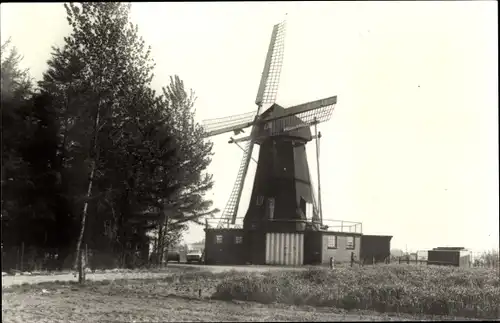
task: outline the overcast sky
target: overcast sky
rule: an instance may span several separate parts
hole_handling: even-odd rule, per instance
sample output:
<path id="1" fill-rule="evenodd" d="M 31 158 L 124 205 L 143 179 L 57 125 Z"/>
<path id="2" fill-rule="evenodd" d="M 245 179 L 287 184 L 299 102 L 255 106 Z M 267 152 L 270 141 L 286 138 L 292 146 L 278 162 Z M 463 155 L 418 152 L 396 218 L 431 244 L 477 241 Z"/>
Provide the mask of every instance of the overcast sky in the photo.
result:
<path id="1" fill-rule="evenodd" d="M 277 102 L 284 107 L 334 95 L 338 95 L 338 103 L 330 121 L 319 126 L 322 133 L 320 166 L 324 218 L 329 219 L 363 222 L 363 233 L 393 235 L 392 246 L 414 250 L 449 245 L 458 245 L 476 249 L 499 248 L 498 141 L 498 26 L 496 1 L 352 2 L 279 2 L 133 3 L 131 15 L 146 43 L 151 45 L 156 64 L 154 86 L 158 89 L 169 82 L 169 75 L 178 74 L 197 95 L 197 116 L 199 120 L 253 111 L 256 107 L 254 102 L 273 26 L 288 13 L 284 64 Z M 69 31 L 62 3 L 5 4 L 1 5 L 1 42 L 9 37 L 24 56 L 23 66 L 30 68 L 33 77 L 40 79 L 53 45 L 60 45 Z M 243 152 L 238 147 L 227 143 L 230 133 L 213 138 L 215 155 L 208 171 L 214 174 L 215 186 L 208 196 L 222 210 L 231 191 Z M 239 217 L 246 213 L 255 167 L 252 163 L 245 187 Z M 188 242 L 200 241 L 204 235 L 201 227 L 193 226 L 185 237 Z M 309 143 L 308 148 L 312 177 L 316 178 L 314 143 Z"/>

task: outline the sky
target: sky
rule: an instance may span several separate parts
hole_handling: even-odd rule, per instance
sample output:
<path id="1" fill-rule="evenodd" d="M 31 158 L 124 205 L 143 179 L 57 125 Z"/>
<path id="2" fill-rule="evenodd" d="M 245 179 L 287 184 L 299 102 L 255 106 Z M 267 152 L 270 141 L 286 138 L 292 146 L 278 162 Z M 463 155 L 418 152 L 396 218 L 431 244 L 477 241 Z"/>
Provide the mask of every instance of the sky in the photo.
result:
<path id="1" fill-rule="evenodd" d="M 168 84 L 170 76 L 176 74 L 197 94 L 196 117 L 200 120 L 256 111 L 255 100 L 273 25 L 283 20 L 286 14 L 287 25 L 284 60 L 277 103 L 285 107 L 335 95 L 339 98 L 330 121 L 318 125 L 322 134 L 320 164 L 323 217 L 330 220 L 358 221 L 363 223 L 363 234 L 393 235 L 391 247 L 414 251 L 441 246 L 464 246 L 474 250 L 499 248 L 498 102 L 498 26 L 496 1 L 335 2 L 275 2 L 133 3 L 131 17 L 147 44 L 152 46 L 152 55 L 156 63 L 153 85 L 157 90 Z M 1 42 L 9 37 L 24 57 L 23 66 L 29 68 L 33 77 L 38 80 L 44 71 L 53 45 L 61 45 L 69 30 L 62 3 L 16 4 L 1 3 Z M 208 172 L 214 175 L 215 186 L 207 195 L 219 209 L 223 209 L 231 191 L 243 153 L 237 146 L 228 143 L 230 133 L 210 138 L 214 143 L 214 156 Z M 256 165 L 252 162 L 245 185 L 238 216 L 243 217 L 248 207 Z M 189 243 L 201 240 L 204 236 L 203 227 L 192 224 L 184 239 Z M 314 142 L 307 145 L 309 165 L 314 183 L 317 175 Z"/>

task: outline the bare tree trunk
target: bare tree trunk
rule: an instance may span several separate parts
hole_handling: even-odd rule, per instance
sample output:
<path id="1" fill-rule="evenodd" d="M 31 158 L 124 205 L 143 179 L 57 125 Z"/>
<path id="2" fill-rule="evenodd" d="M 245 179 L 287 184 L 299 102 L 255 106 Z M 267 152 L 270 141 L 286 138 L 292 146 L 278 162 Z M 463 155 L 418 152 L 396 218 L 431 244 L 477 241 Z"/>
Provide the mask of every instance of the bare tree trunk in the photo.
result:
<path id="1" fill-rule="evenodd" d="M 77 243 L 76 250 L 76 257 L 74 265 L 75 269 L 76 269 L 82 266 L 81 251 L 81 247 L 85 230 L 86 220 L 88 209 L 89 201 L 91 196 L 96 167 L 97 160 L 99 159 L 99 151 L 97 148 L 98 137 L 100 117 L 100 112 L 101 102 L 99 98 L 99 100 L 95 118 L 94 129 L 94 133 L 92 145 L 90 149 L 89 155 L 92 159 L 92 153 L 95 152 L 95 156 L 92 160 L 86 199 L 84 205 L 82 215 L 80 231 L 79 236 Z M 81 284 L 84 280 L 84 276 L 82 270 L 78 270 L 79 274 L 79 278 L 78 279 Z"/>
<path id="2" fill-rule="evenodd" d="M 161 219 L 158 224 L 158 231 L 157 256 L 158 264 L 161 269 L 162 265 L 163 257 L 162 250 L 163 250 L 162 246 L 163 242 L 163 225 Z"/>
<path id="3" fill-rule="evenodd" d="M 75 269 L 81 267 L 81 246 L 85 230 L 86 218 L 87 217 L 89 200 L 91 195 L 92 189 L 95 170 L 95 161 L 93 161 L 91 167 L 91 172 L 90 172 L 88 188 L 87 193 L 87 198 L 84 204 L 83 212 L 81 222 L 81 226 L 78 240 L 77 240 L 75 264 L 74 265 Z M 79 282 L 83 282 L 83 278 L 82 275 L 81 270 L 79 270 Z"/>
<path id="4" fill-rule="evenodd" d="M 166 264 L 168 261 L 168 254 L 166 257 L 165 254 L 167 252 L 168 248 L 166 250 L 165 246 L 166 236 L 168 232 L 167 230 L 168 216 L 168 211 L 164 206 L 160 211 L 160 218 L 158 224 L 158 232 L 159 230 L 158 239 L 158 252 L 160 267 L 163 265 L 163 260 L 165 259 Z M 164 258 L 167 257 L 166 259 Z"/>
<path id="5" fill-rule="evenodd" d="M 166 239 L 168 242 L 168 238 L 167 240 L 166 237 L 168 233 L 168 219 L 169 221 L 168 211 L 164 209 L 164 211 L 163 209 L 164 217 L 162 225 L 164 226 L 163 233 L 162 248 L 162 252 L 164 255 L 167 254 L 166 264 L 168 263 L 168 247 L 170 246 L 166 246 Z"/>
<path id="6" fill-rule="evenodd" d="M 79 262 L 78 273 L 79 271 L 78 281 L 81 285 L 85 280 L 85 273 L 84 258 L 83 260 L 84 255 L 83 252 L 80 252 Z"/>

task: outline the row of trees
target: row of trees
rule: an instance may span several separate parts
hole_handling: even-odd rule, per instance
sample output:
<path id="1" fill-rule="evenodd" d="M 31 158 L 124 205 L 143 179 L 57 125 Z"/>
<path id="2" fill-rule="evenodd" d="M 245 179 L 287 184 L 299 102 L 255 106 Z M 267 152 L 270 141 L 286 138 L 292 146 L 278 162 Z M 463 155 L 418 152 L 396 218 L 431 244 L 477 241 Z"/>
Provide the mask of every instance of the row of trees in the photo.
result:
<path id="1" fill-rule="evenodd" d="M 151 87 L 154 64 L 142 38 L 138 34 L 138 28 L 129 21 L 130 4 L 102 2 L 98 3 L 64 4 L 72 31 L 64 40 L 64 45 L 54 48 L 46 70 L 36 87 L 27 72 L 19 68 L 20 56 L 8 43 L 2 44 L 1 81 L 2 137 L 2 241 L 4 249 L 22 244 L 42 250 L 51 250 L 58 255 L 59 265 L 79 251 L 84 242 L 90 249 L 104 252 L 110 262 L 132 262 L 125 257 L 138 249 L 147 250 L 150 239 L 148 232 L 156 232 L 156 251 L 179 239 L 189 222 L 196 222 L 219 211 L 203 196 L 213 185 L 212 177 L 204 172 L 210 162 L 212 143 L 203 140 L 203 129 L 193 118 L 194 93 L 186 90 L 179 76 L 171 77 L 171 82 L 157 94 Z M 164 252 L 157 253 L 159 262 Z"/>

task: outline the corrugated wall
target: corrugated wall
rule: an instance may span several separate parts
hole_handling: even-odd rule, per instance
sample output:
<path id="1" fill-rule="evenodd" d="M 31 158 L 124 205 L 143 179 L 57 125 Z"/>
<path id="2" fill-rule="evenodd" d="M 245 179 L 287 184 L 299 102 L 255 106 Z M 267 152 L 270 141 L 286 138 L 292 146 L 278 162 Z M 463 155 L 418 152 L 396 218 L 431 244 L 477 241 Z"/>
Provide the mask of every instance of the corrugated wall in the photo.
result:
<path id="1" fill-rule="evenodd" d="M 302 265 L 304 258 L 304 233 L 266 233 L 266 264 L 283 265 Z"/>

